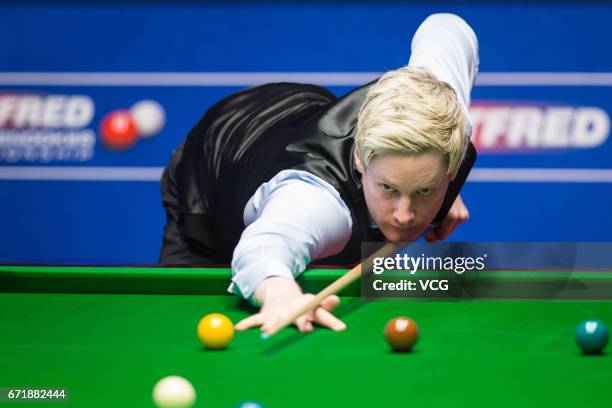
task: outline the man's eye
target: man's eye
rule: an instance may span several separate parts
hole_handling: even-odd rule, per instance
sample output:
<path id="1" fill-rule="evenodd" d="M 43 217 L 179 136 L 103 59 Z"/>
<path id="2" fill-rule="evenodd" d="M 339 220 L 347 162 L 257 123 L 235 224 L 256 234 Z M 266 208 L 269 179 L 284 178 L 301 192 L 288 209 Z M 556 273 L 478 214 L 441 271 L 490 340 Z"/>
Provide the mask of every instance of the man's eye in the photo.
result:
<path id="1" fill-rule="evenodd" d="M 423 196 L 431 194 L 432 190 L 431 188 L 425 188 L 417 191 L 417 194 Z"/>
<path id="2" fill-rule="evenodd" d="M 386 193 L 392 193 L 396 191 L 394 188 L 388 185 L 383 183 L 381 186 L 382 190 Z"/>

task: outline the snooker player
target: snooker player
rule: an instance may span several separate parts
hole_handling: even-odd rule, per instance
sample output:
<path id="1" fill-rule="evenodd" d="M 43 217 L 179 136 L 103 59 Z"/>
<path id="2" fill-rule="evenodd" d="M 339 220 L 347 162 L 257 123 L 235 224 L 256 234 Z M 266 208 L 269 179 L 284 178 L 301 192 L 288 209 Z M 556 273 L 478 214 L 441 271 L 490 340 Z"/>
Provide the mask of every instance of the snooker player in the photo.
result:
<path id="1" fill-rule="evenodd" d="M 209 109 L 174 154 L 161 179 L 162 197 L 167 216 L 160 262 L 166 264 L 232 263 L 232 280 L 229 290 L 261 307 L 260 311 L 236 324 L 237 331 L 259 326 L 264 333 L 276 322 L 296 310 L 313 296 L 302 292 L 295 279 L 312 262 L 349 265 L 361 260 L 361 243 L 374 241 L 411 242 L 422 236 L 429 242 L 447 238 L 469 215 L 457 191 L 472 165 L 462 166 L 470 147 L 471 123 L 468 111 L 471 90 L 478 68 L 478 43 L 475 33 L 464 20 L 453 14 L 433 14 L 421 24 L 413 37 L 411 57 L 407 66 L 387 73 L 378 80 L 359 88 L 339 99 L 325 89 L 314 85 L 285 83 L 269 84 L 247 89 L 227 97 Z M 295 324 L 302 332 L 313 330 L 313 323 L 336 330 L 344 330 L 345 324 L 331 313 L 339 302 L 338 296 L 330 296 L 315 310 L 296 319 Z M 452 188 L 457 178 L 463 179 L 457 188 Z M 450 199 L 448 207 L 443 209 L 444 201 Z"/>

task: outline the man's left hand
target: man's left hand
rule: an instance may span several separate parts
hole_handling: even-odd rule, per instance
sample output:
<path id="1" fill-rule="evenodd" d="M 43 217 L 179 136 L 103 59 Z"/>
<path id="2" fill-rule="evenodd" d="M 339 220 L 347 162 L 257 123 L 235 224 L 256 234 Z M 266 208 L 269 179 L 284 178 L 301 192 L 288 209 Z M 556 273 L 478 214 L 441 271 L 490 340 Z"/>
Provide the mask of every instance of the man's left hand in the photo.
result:
<path id="1" fill-rule="evenodd" d="M 448 213 L 441 223 L 429 230 L 424 237 L 427 242 L 433 243 L 439 240 L 443 240 L 450 236 L 460 224 L 466 222 L 469 218 L 469 212 L 459 194 L 454 202 Z"/>

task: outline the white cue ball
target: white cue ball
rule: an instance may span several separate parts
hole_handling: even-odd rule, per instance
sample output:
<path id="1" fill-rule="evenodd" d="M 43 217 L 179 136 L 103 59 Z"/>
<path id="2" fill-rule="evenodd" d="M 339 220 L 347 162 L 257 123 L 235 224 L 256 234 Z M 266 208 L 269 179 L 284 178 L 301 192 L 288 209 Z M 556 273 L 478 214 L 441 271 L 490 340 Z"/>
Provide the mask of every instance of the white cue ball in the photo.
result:
<path id="1" fill-rule="evenodd" d="M 164 125 L 166 120 L 165 111 L 161 104 L 153 100 L 143 100 L 138 102 L 131 107 L 130 111 L 138 129 L 139 135 L 140 137 L 147 138 L 151 137 L 160 132 Z"/>
<path id="2" fill-rule="evenodd" d="M 153 399 L 156 405 L 160 408 L 190 408 L 195 402 L 196 396 L 194 388 L 190 382 L 184 378 L 179 376 L 168 376 L 158 381 L 153 390 Z"/>

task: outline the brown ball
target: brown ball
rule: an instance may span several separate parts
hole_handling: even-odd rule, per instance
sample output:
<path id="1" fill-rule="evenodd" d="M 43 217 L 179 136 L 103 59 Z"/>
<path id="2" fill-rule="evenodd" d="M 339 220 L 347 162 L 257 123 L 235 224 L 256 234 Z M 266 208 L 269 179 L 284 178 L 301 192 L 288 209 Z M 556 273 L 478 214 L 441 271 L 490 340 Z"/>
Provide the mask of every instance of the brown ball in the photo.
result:
<path id="1" fill-rule="evenodd" d="M 400 316 L 389 321 L 385 327 L 384 332 L 385 337 L 389 345 L 394 351 L 403 352 L 410 351 L 418 340 L 418 326 L 412 319 Z"/>

